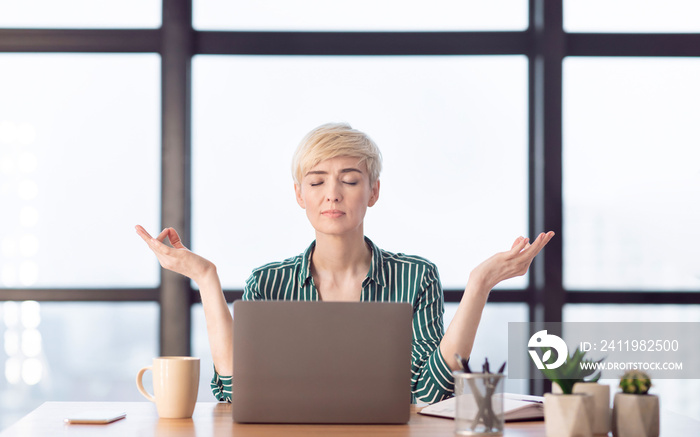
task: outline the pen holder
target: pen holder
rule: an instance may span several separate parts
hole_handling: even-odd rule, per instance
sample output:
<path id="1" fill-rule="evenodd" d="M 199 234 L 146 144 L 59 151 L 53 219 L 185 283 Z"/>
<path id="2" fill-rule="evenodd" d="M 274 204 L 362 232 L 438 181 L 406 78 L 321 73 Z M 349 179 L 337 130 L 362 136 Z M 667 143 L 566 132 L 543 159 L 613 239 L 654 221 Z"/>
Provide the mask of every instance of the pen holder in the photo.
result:
<path id="1" fill-rule="evenodd" d="M 455 418 L 455 432 L 459 435 L 503 435 L 504 425 L 503 374 L 479 373 L 468 373 L 461 371 L 454 371 L 456 405 Z"/>

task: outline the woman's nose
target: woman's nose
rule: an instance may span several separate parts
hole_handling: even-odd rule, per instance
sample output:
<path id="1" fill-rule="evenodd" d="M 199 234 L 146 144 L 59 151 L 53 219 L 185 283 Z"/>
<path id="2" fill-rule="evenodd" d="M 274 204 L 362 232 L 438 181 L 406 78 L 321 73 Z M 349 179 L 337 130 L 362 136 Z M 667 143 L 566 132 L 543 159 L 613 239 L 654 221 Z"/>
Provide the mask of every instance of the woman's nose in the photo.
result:
<path id="1" fill-rule="evenodd" d="M 327 201 L 332 202 L 339 202 L 342 198 L 339 187 L 339 184 L 335 183 L 330 183 L 326 186 L 328 186 L 328 190 L 326 194 Z"/>

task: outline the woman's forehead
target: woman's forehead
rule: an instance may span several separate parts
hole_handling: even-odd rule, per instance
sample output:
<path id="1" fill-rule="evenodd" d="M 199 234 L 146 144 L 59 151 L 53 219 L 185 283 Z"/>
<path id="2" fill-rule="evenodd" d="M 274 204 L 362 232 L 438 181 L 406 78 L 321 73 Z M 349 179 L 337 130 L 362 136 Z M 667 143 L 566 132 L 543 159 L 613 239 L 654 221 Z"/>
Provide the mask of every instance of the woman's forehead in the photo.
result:
<path id="1" fill-rule="evenodd" d="M 352 169 L 359 170 L 362 174 L 367 174 L 367 167 L 366 162 L 362 158 L 347 156 L 339 156 L 337 157 L 329 158 L 321 161 L 305 171 L 304 177 L 311 172 L 321 171 L 328 172 L 334 172 Z"/>

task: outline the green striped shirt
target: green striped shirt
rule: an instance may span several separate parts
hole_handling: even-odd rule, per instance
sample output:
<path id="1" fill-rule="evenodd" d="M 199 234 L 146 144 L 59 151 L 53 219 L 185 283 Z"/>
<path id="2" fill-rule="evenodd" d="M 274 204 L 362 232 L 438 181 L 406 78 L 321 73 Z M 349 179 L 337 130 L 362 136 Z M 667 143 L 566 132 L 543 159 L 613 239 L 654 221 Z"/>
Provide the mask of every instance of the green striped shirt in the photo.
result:
<path id="1" fill-rule="evenodd" d="M 409 302 L 413 307 L 413 335 L 411 365 L 412 372 L 411 387 L 414 401 L 434 403 L 452 395 L 454 386 L 452 371 L 447 365 L 439 349 L 439 344 L 443 336 L 443 293 L 436 266 L 423 258 L 381 250 L 365 236 L 366 243 L 372 248 L 372 262 L 368 273 L 362 284 L 361 301 Z M 315 240 L 304 253 L 284 261 L 267 264 L 254 270 L 245 284 L 243 300 L 296 300 L 315 301 L 320 299 L 311 274 L 310 261 L 315 245 Z M 211 386 L 216 399 L 230 402 L 232 390 L 232 377 L 219 376 L 215 371 Z"/>

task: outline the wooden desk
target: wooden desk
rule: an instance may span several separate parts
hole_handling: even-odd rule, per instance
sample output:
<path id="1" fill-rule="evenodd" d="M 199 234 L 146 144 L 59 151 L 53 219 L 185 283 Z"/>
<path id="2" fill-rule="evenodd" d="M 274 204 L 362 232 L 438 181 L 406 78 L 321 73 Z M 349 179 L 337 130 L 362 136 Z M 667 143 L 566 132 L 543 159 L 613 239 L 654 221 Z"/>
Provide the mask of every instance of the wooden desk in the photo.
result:
<path id="1" fill-rule="evenodd" d="M 154 404 L 147 402 L 47 402 L 1 433 L 0 437 L 21 436 L 31 437 L 40 436 L 108 436 L 167 437 L 252 436 L 259 437 L 285 435 L 290 437 L 325 436 L 387 436 L 436 437 L 445 436 L 454 437 L 454 424 L 452 420 L 419 415 L 413 406 L 409 424 L 405 425 L 266 425 L 236 424 L 232 420 L 230 403 L 198 403 L 192 419 L 159 419 Z M 66 416 L 84 411 L 98 409 L 112 410 L 117 409 L 127 412 L 126 418 L 107 425 L 71 425 L 63 423 Z M 662 437 L 700 435 L 700 422 L 678 415 L 664 413 L 661 419 Z M 507 423 L 505 435 L 515 437 L 545 436 L 544 422 Z"/>

